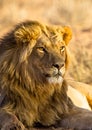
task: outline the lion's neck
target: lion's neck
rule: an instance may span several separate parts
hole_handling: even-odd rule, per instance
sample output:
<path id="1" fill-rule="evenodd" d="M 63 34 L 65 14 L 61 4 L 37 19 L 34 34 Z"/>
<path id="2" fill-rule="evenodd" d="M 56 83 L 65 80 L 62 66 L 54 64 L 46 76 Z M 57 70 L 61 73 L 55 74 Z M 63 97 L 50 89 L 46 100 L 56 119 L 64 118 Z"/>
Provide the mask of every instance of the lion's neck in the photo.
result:
<path id="1" fill-rule="evenodd" d="M 67 102 L 67 97 L 66 93 L 67 85 L 66 86 L 65 82 L 64 80 L 61 84 L 59 83 L 53 83 L 39 84 L 33 83 L 31 84 L 33 88 L 33 90 L 32 91 L 27 89 L 24 89 L 18 86 L 18 89 L 16 89 L 14 88 L 15 91 L 13 91 L 12 95 L 8 95 L 11 101 L 11 102 L 16 101 L 15 103 L 17 107 L 15 108 L 14 109 L 14 113 L 20 112 L 20 116 L 19 119 L 22 120 L 26 119 L 27 122 L 25 122 L 26 124 L 31 126 L 35 121 L 37 121 L 44 125 L 49 125 L 54 124 L 56 120 L 58 120 L 63 113 L 67 113 L 68 111 L 68 106 L 66 102 Z M 26 114 L 26 113 L 29 113 L 27 117 Z M 22 102 L 20 106 L 19 103 L 21 102 Z M 20 96 L 15 96 L 18 94 Z M 25 108 L 24 106 L 26 106 L 26 110 Z M 63 99 L 65 100 L 60 100 Z M 24 116 L 23 114 L 24 112 Z M 31 122 L 30 120 L 31 118 Z"/>
<path id="2" fill-rule="evenodd" d="M 59 120 L 61 116 L 65 113 L 68 113 L 69 107 L 68 109 L 68 105 L 66 105 L 68 101 L 68 98 L 66 93 L 67 89 L 67 85 L 66 87 L 64 81 L 61 86 L 61 89 L 59 85 L 58 87 L 58 84 L 51 85 L 47 86 L 44 87 L 48 88 L 45 90 L 48 90 L 43 92 L 43 97 L 42 95 L 39 103 L 39 111 L 38 109 L 39 116 L 39 120 L 41 124 L 45 125 L 49 125 L 54 124 L 56 120 Z M 63 99 L 65 100 L 62 100 Z"/>

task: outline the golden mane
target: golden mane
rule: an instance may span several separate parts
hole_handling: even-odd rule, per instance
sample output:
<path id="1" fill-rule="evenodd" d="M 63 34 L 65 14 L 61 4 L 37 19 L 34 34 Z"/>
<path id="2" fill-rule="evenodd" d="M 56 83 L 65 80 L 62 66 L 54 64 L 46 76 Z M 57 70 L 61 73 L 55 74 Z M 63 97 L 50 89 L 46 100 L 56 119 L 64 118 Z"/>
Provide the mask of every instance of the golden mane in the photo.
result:
<path id="1" fill-rule="evenodd" d="M 66 128 L 88 128 L 90 124 L 91 129 L 92 127 L 92 121 L 88 126 L 85 122 L 88 118 L 91 112 L 76 107 L 71 100 L 67 95 L 67 83 L 64 78 L 65 74 L 68 64 L 68 59 L 69 61 L 67 50 L 67 46 L 72 36 L 71 28 L 64 26 L 66 27 L 56 26 L 51 26 L 45 25 L 35 21 L 28 21 L 18 25 L 9 33 L 0 40 L 0 93 L 2 98 L 0 98 L 0 129 L 6 130 L 6 129 L 10 130 L 15 128 L 20 130 L 24 130 L 24 127 L 28 129 L 38 125 L 39 123 L 41 126 L 48 127 L 55 126 Z M 82 113 L 87 113 L 87 118 L 83 117 Z M 90 116 L 90 120 L 92 120 L 92 116 Z M 76 124 L 78 121 L 80 124 Z M 7 124 L 6 122 L 7 119 Z M 81 119 L 81 123 L 80 122 Z"/>

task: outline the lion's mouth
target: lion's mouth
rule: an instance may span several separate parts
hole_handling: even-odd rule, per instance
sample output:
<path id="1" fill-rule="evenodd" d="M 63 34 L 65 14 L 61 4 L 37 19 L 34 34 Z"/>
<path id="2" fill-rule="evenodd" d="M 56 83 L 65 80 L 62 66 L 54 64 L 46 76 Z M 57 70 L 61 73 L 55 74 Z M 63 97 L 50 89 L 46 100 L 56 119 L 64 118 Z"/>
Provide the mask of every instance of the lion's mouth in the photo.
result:
<path id="1" fill-rule="evenodd" d="M 57 83 L 61 84 L 63 82 L 63 78 L 65 73 L 65 67 L 62 67 L 60 70 L 56 68 L 52 69 L 51 69 L 45 73 L 45 76 L 47 80 L 49 83 L 53 83 L 53 84 Z"/>
<path id="2" fill-rule="evenodd" d="M 45 73 L 45 76 L 48 77 L 56 77 L 58 80 L 59 77 L 63 77 L 63 76 L 65 72 L 65 68 L 63 66 L 63 68 L 59 70 L 55 68 L 53 69 L 51 69 Z"/>

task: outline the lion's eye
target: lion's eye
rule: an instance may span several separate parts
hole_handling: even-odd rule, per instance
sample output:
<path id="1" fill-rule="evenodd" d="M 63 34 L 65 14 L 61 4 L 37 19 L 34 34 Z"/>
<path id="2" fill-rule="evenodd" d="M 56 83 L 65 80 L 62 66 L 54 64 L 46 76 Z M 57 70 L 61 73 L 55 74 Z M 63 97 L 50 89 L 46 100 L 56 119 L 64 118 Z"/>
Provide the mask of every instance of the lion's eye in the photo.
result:
<path id="1" fill-rule="evenodd" d="M 37 47 L 37 51 L 41 53 L 44 53 L 45 52 L 45 48 L 43 47 Z"/>
<path id="2" fill-rule="evenodd" d="M 60 49 L 61 52 L 64 52 L 65 50 L 65 46 L 61 46 Z"/>

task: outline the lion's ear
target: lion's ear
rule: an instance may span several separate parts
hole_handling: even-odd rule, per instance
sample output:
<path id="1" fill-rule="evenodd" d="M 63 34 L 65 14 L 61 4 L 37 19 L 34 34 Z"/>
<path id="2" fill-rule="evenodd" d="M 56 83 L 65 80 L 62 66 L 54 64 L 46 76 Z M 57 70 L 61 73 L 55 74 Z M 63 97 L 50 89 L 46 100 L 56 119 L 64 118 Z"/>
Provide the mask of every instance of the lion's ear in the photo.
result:
<path id="1" fill-rule="evenodd" d="M 64 28 L 63 26 L 64 30 L 63 38 L 66 44 L 67 45 L 71 39 L 72 37 L 72 31 L 70 27 L 65 26 Z"/>
<path id="2" fill-rule="evenodd" d="M 16 42 L 19 44 L 26 44 L 31 43 L 32 40 L 36 40 L 39 36 L 41 32 L 41 30 L 39 26 L 31 26 L 27 27 L 23 26 L 19 28 L 15 31 L 15 33 L 14 34 Z"/>

